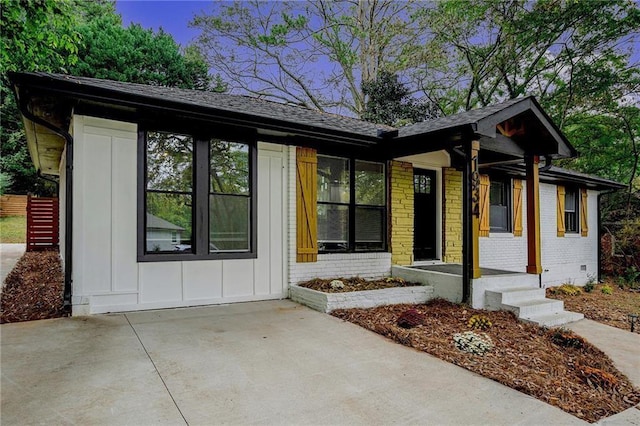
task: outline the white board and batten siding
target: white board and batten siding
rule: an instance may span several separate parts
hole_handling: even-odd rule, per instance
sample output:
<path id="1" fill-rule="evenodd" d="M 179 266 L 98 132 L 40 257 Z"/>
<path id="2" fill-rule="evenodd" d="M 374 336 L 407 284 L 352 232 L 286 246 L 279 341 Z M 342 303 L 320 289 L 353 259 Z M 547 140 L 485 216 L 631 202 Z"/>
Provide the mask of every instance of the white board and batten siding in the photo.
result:
<path id="1" fill-rule="evenodd" d="M 278 145 L 258 143 L 257 259 L 155 262 L 137 262 L 137 124 L 77 115 L 73 118 L 74 152 L 73 289 L 73 315 L 173 307 L 179 307 L 283 298 L 287 297 L 287 230 L 288 148 Z"/>

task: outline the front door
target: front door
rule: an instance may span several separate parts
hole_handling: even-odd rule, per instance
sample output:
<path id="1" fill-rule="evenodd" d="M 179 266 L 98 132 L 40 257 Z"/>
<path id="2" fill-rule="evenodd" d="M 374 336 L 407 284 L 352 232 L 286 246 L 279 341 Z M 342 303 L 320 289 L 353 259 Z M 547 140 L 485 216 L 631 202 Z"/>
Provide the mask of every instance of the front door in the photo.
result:
<path id="1" fill-rule="evenodd" d="M 414 168 L 414 260 L 418 261 L 423 260 L 436 259 L 436 172 L 431 170 L 419 169 Z"/>

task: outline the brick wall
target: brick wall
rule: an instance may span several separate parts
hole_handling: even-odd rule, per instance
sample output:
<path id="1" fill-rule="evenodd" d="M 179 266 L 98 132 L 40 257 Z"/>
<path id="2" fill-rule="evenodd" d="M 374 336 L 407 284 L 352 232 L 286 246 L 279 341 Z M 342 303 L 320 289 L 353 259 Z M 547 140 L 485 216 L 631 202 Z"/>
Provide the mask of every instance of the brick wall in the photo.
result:
<path id="1" fill-rule="evenodd" d="M 391 254 L 386 252 L 380 253 L 352 253 L 318 254 L 318 262 L 297 263 L 296 257 L 296 149 L 293 145 L 289 150 L 288 202 L 289 210 L 288 232 L 289 236 L 288 273 L 288 284 L 294 284 L 314 278 L 326 278 L 359 276 L 365 278 L 378 278 L 390 275 L 391 265 Z"/>
<path id="2" fill-rule="evenodd" d="M 414 209 L 413 168 L 412 164 L 407 162 L 392 161 L 389 168 L 390 176 L 390 200 L 391 212 L 389 224 L 390 228 L 390 249 L 392 254 L 391 263 L 397 265 L 409 265 L 413 263 L 413 241 Z"/>
<path id="3" fill-rule="evenodd" d="M 443 250 L 443 261 L 447 263 L 462 263 L 462 171 L 457 171 L 453 168 L 443 168 Z"/>

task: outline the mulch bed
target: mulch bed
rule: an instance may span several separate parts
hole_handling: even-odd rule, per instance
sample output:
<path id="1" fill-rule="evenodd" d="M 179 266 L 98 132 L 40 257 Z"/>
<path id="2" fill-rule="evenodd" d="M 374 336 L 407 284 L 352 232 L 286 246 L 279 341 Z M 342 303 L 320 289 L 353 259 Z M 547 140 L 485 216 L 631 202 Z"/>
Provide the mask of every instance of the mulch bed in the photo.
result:
<path id="1" fill-rule="evenodd" d="M 365 309 L 349 309 L 332 311 L 332 315 L 371 330 L 404 345 L 426 352 L 553 405 L 581 419 L 591 422 L 607 417 L 640 403 L 640 390 L 634 388 L 628 379 L 614 367 L 612 361 L 600 350 L 567 330 L 550 330 L 520 322 L 511 312 L 478 310 L 437 299 L 422 305 L 396 305 Z M 469 321 L 473 315 L 479 315 L 491 321 L 491 326 L 485 330 L 474 330 L 480 334 L 485 333 L 493 340 L 494 348 L 484 355 L 476 355 L 457 349 L 452 338 L 454 334 L 472 330 Z M 398 326 L 397 322 L 401 315 L 411 309 L 415 309 L 409 319 L 419 318 L 419 325 L 409 329 Z M 568 348 L 553 341 L 566 343 Z"/>
<path id="2" fill-rule="evenodd" d="M 640 291 L 629 288 L 621 288 L 611 282 L 606 284 L 611 290 L 613 294 L 604 294 L 602 291 L 603 285 L 596 285 L 594 289 L 589 293 L 582 290 L 580 294 L 574 295 L 563 294 L 556 291 L 556 288 L 547 288 L 547 297 L 564 301 L 565 310 L 583 313 L 586 318 L 628 331 L 630 331 L 630 326 L 628 314 L 633 314 L 640 315 Z M 640 334 L 640 324 L 636 322 L 635 332 Z"/>
<path id="3" fill-rule="evenodd" d="M 6 323 L 63 317 L 67 315 L 63 307 L 63 275 L 60 258 L 57 251 L 26 252 L 18 261 L 15 267 L 8 275 L 4 281 L 0 303 L 0 323 Z"/>
<path id="4" fill-rule="evenodd" d="M 336 279 L 321 279 L 317 278 L 298 284 L 299 286 L 327 293 L 353 292 L 354 291 L 372 290 L 396 287 L 418 286 L 422 284 L 409 282 L 397 277 L 390 277 L 374 280 L 368 280 L 358 277 L 353 277 L 349 278 L 337 278 L 343 283 L 344 287 L 340 288 L 332 287 L 331 283 Z"/>

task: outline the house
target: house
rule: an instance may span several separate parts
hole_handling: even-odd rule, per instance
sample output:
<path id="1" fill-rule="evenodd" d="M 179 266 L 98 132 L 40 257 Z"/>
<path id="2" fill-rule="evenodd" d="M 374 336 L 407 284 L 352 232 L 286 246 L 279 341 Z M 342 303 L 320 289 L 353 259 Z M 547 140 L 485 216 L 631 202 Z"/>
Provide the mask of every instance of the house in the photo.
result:
<path id="1" fill-rule="evenodd" d="M 10 77 L 23 118 L 31 157 L 40 173 L 60 176 L 61 250 L 65 271 L 65 300 L 73 309 L 73 315 L 286 298 L 290 285 L 315 277 L 355 276 L 374 277 L 418 271 L 433 281 L 438 295 L 479 307 L 490 306 L 492 291 L 511 286 L 543 287 L 568 282 L 583 284 L 598 274 L 599 194 L 622 185 L 552 166 L 553 160 L 575 156 L 576 151 L 532 96 L 396 129 L 355 119 L 247 97 L 43 73 L 12 73 Z M 189 226 L 187 250 L 173 250 L 174 241 L 157 247 L 151 242 L 158 227 L 154 216 Z M 177 241 L 185 225 L 175 228 Z"/>
<path id="2" fill-rule="evenodd" d="M 146 213 L 146 224 L 146 250 L 156 252 L 178 250 L 186 250 L 190 249 L 190 244 L 182 244 L 182 234 L 186 229 L 153 215 L 150 213 Z"/>

